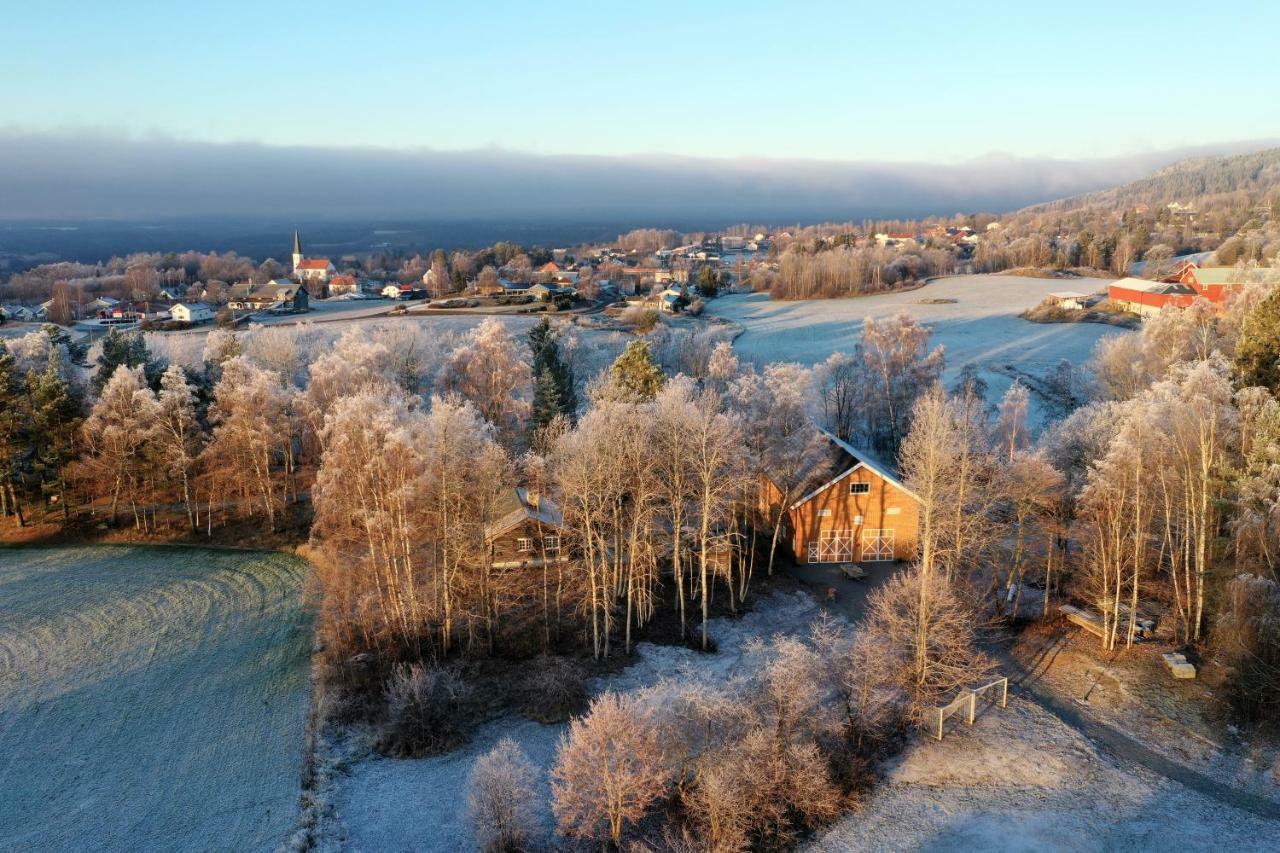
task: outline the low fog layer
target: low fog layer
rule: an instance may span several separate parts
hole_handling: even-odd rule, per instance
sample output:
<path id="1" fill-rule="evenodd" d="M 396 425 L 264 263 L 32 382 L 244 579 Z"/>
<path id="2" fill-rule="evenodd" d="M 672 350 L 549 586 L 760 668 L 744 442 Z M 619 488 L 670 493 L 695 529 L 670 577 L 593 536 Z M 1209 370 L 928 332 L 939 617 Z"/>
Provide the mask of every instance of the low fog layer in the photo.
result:
<path id="1" fill-rule="evenodd" d="M 1262 147 L 1262 143 L 1241 143 L 1143 153 L 1118 158 L 1072 161 L 994 155 L 954 164 L 894 163 L 748 159 L 718 160 L 657 155 L 624 157 L 546 156 L 499 150 L 453 152 L 218 144 L 164 140 L 126 140 L 105 137 L 9 133 L 0 135 L 0 219 L 120 218 L 221 215 L 334 217 L 527 218 L 628 218 L 673 221 L 743 219 L 771 221 L 913 216 L 983 210 L 996 212 L 1122 183 L 1188 156 L 1233 153 Z"/>

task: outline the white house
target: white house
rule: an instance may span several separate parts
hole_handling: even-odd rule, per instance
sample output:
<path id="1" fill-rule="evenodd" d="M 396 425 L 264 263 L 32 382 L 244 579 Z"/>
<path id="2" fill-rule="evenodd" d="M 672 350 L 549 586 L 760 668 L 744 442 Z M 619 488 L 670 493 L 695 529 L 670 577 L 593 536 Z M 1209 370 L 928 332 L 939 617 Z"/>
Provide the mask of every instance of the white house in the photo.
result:
<path id="1" fill-rule="evenodd" d="M 215 316 L 214 310 L 211 306 L 201 303 L 194 302 L 190 303 L 176 303 L 170 307 L 169 312 L 172 319 L 178 322 L 197 324 L 212 321 Z"/>
<path id="2" fill-rule="evenodd" d="M 15 322 L 33 322 L 36 318 L 35 312 L 28 308 L 18 305 L 10 305 L 8 306 L 0 306 L 0 313 L 3 313 L 7 320 Z"/>

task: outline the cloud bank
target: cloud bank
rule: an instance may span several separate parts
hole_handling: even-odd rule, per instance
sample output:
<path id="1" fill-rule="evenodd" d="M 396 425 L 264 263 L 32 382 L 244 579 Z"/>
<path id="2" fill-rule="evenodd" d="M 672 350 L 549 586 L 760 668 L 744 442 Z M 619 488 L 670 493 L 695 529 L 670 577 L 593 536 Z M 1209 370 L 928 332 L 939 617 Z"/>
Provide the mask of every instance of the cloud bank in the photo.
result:
<path id="1" fill-rule="evenodd" d="M 1123 183 L 1189 156 L 1235 153 L 1265 147 L 1265 142 L 1235 143 L 1076 161 L 994 155 L 952 164 L 771 159 L 705 159 L 658 155 L 621 157 L 553 156 L 498 150 L 455 152 L 362 148 L 290 147 L 163 140 L 131 140 L 105 136 L 32 134 L 0 132 L 0 219 L 150 218 L 219 215 L 322 218 L 525 219 L 615 219 L 677 223 L 736 220 L 776 222 L 916 216 L 978 210 L 997 212 Z"/>

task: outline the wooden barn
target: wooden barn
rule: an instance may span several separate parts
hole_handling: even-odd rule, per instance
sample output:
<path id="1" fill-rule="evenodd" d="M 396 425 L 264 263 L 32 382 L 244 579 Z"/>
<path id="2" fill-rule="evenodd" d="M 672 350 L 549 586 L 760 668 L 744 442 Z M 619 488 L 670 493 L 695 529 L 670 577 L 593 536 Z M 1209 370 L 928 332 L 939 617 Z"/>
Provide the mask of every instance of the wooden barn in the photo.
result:
<path id="1" fill-rule="evenodd" d="M 496 521 L 486 526 L 485 533 L 491 564 L 494 568 L 538 567 L 568 560 L 568 550 L 563 537 L 564 525 L 560 511 L 549 498 L 532 493 L 523 488 L 512 488 L 495 509 Z"/>
<path id="2" fill-rule="evenodd" d="M 829 445 L 824 455 L 805 473 L 802 485 L 792 493 L 801 495 L 786 508 L 783 535 L 798 563 L 830 563 L 911 560 L 916 558 L 919 515 L 917 498 L 889 467 L 824 431 Z M 783 493 L 770 481 L 766 481 L 763 501 L 770 518 L 775 517 Z"/>

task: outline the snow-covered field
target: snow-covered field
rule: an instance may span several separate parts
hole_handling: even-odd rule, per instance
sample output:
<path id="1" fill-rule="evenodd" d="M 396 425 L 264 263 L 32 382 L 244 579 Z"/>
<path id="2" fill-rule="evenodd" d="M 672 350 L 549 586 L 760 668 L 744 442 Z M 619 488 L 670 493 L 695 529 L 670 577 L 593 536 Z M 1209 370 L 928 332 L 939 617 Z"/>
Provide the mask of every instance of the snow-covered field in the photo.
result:
<path id="1" fill-rule="evenodd" d="M 157 850 L 273 850 L 286 841 L 297 820 L 308 701 L 310 625 L 300 600 L 305 563 L 285 555 L 178 548 L 90 546 L 0 549 L 0 851 Z"/>
<path id="2" fill-rule="evenodd" d="M 706 312 L 740 324 L 744 330 L 734 343 L 741 355 L 756 362 L 791 361 L 814 365 L 836 351 L 851 351 L 859 339 L 864 318 L 882 319 L 904 312 L 932 329 L 931 344 L 945 347 L 948 381 L 966 364 L 973 363 L 990 386 L 990 395 L 998 399 L 1012 382 L 1009 376 L 994 369 L 1009 364 L 1029 373 L 1043 374 L 1064 358 L 1077 365 L 1087 360 L 1100 337 L 1126 333 L 1119 328 L 1095 324 L 1039 324 L 1020 319 L 1017 314 L 1040 303 L 1051 292 L 1070 290 L 1088 293 L 1106 289 L 1106 279 L 1048 279 L 998 275 L 948 276 L 911 291 L 841 299 L 774 301 L 765 294 L 733 294 L 709 301 Z M 922 300 L 955 299 L 954 303 L 924 304 Z"/>

